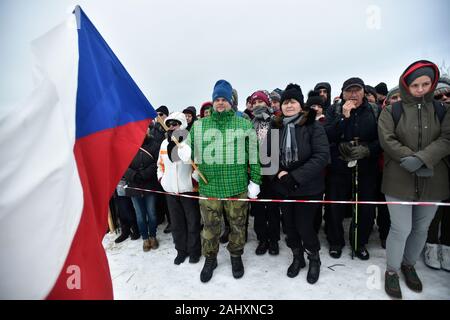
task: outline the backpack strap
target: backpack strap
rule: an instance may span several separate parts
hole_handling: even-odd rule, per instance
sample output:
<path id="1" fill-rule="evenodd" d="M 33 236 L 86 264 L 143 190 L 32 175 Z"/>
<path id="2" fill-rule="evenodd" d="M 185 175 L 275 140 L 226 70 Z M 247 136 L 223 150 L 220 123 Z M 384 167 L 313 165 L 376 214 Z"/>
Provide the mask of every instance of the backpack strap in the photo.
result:
<path id="1" fill-rule="evenodd" d="M 398 123 L 403 112 L 403 108 L 402 101 L 396 101 L 392 106 L 392 115 L 394 122 L 395 128 L 397 127 Z M 435 111 L 435 115 L 436 115 L 441 124 L 447 111 L 447 109 L 442 102 L 437 101 L 433 99 L 433 106 Z"/>
<path id="2" fill-rule="evenodd" d="M 394 123 L 394 128 L 396 128 L 403 112 L 403 108 L 402 101 L 398 101 L 392 104 L 392 112 L 391 112 Z"/>
<path id="3" fill-rule="evenodd" d="M 442 123 L 444 117 L 447 111 L 447 109 L 442 102 L 436 101 L 438 100 L 433 100 L 433 104 L 435 111 L 435 113 L 437 117 L 438 118 L 440 123 Z"/>

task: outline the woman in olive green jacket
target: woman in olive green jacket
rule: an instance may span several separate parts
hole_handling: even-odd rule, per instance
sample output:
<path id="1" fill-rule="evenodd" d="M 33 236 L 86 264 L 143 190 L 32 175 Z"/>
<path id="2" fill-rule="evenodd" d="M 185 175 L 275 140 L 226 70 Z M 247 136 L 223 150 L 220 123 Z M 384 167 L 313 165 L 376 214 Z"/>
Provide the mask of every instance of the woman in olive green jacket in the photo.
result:
<path id="1" fill-rule="evenodd" d="M 392 110 L 399 106 L 388 106 L 381 112 L 378 123 L 380 145 L 384 150 L 385 160 L 382 187 L 382 191 L 386 196 L 386 201 L 438 201 L 446 199 L 450 196 L 448 172 L 448 166 L 445 159 L 450 154 L 450 112 L 446 112 L 442 119 L 438 115 L 437 110 L 433 104 L 433 93 L 439 78 L 439 71 L 437 66 L 429 61 L 421 60 L 410 65 L 400 77 L 399 85 L 402 101 L 402 111 L 397 123 L 394 119 Z M 401 299 L 401 291 L 397 274 L 401 271 L 405 275 L 406 283 L 409 288 L 417 292 L 422 291 L 422 284 L 415 271 L 414 266 L 425 244 L 428 229 L 437 209 L 435 206 L 388 205 L 391 219 L 391 227 L 386 245 L 387 267 L 385 278 L 385 290 L 391 296 Z"/>

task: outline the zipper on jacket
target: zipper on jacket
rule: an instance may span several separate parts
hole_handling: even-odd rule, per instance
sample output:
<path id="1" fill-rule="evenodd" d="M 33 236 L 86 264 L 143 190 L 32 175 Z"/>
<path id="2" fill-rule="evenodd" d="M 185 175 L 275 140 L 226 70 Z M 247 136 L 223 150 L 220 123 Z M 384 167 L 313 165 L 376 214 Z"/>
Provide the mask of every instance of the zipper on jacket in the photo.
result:
<path id="1" fill-rule="evenodd" d="M 418 141 L 418 150 L 419 152 L 422 148 L 422 121 L 421 108 L 421 104 L 418 104 L 418 128 L 419 132 Z M 418 199 L 420 198 L 419 189 L 419 180 L 416 174 L 415 177 L 415 187 L 416 195 Z"/>
<path id="2" fill-rule="evenodd" d="M 178 165 L 175 161 L 176 178 L 177 193 L 181 192 L 180 191 L 178 183 Z"/>

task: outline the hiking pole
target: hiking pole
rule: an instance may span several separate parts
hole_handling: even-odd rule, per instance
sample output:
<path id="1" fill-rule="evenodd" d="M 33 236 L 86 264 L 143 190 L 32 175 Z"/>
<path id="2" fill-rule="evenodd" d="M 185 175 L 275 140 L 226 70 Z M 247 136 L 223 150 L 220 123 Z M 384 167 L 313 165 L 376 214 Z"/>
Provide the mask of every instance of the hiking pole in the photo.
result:
<path id="1" fill-rule="evenodd" d="M 192 167 L 196 170 L 203 181 L 206 185 L 208 183 L 206 179 L 192 159 L 190 159 L 190 163 Z M 164 122 L 162 118 L 158 115 L 157 118 L 158 124 L 159 122 L 166 132 L 170 130 L 169 129 Z M 174 141 L 177 146 L 180 147 L 180 144 L 178 140 L 175 136 L 172 135 L 172 141 Z"/>
<path id="2" fill-rule="evenodd" d="M 353 197 L 355 202 L 353 212 L 353 224 L 352 222 L 353 227 L 354 243 L 352 247 L 352 259 L 354 258 L 355 252 L 357 251 L 357 247 L 358 225 L 358 191 L 359 193 L 358 186 L 358 161 L 356 160 L 352 160 L 354 161 L 349 162 L 348 167 L 352 167 L 353 173 L 352 171 L 353 181 Z M 355 136 L 353 145 L 356 146 L 359 144 L 359 138 Z"/>

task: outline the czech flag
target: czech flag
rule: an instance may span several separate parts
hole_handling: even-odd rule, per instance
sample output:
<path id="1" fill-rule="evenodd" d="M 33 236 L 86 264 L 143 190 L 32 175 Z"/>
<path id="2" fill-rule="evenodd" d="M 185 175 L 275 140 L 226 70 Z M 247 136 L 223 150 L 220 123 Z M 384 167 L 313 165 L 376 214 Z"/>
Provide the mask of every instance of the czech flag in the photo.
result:
<path id="1" fill-rule="evenodd" d="M 109 200 L 117 184 L 143 142 L 149 124 L 156 116 L 156 112 L 81 8 L 77 7 L 73 16 L 32 43 L 32 49 L 36 60 L 34 74 L 36 88 L 28 98 L 0 117 L 0 179 L 2 183 L 0 195 L 0 299 L 113 299 L 113 294 L 111 277 L 102 240 L 108 229 L 107 216 Z"/>

